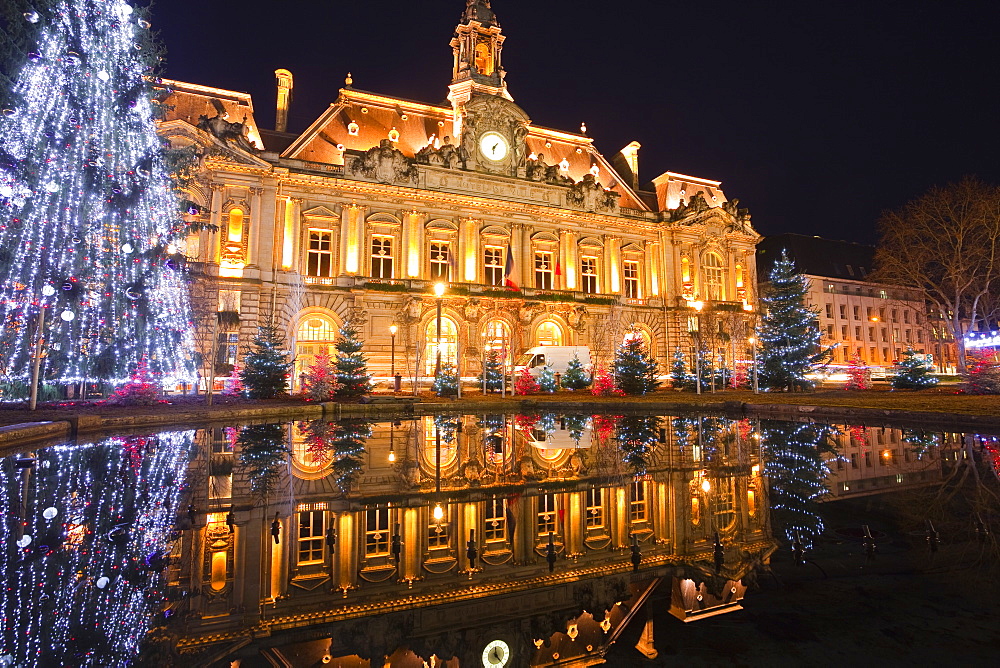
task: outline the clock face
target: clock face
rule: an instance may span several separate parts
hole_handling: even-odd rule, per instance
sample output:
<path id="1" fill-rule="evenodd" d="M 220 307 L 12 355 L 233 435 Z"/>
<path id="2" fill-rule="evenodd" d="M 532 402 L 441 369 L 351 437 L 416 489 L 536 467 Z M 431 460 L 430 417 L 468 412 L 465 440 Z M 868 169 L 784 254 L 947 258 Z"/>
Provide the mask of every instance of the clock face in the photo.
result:
<path id="1" fill-rule="evenodd" d="M 499 640 L 494 640 L 489 643 L 483 651 L 482 659 L 484 668 L 501 668 L 507 664 L 510 658 L 510 649 L 506 642 Z"/>
<path id="2" fill-rule="evenodd" d="M 479 144 L 480 151 L 487 159 L 497 162 L 501 161 L 508 155 L 509 147 L 506 138 L 501 134 L 494 132 L 487 132 L 480 137 Z"/>

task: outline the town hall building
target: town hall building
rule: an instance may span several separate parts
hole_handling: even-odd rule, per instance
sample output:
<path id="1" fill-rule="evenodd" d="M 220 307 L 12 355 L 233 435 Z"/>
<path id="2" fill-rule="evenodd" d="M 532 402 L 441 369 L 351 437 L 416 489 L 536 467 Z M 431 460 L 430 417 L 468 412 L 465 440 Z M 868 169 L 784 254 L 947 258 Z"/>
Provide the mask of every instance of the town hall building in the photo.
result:
<path id="1" fill-rule="evenodd" d="M 584 128 L 574 131 L 537 126 L 511 96 L 502 57 L 505 37 L 488 0 L 469 0 L 450 44 L 453 55 L 447 105 L 424 103 L 354 88 L 349 74 L 335 101 L 302 133 L 288 133 L 286 121 L 294 77 L 286 70 L 277 70 L 277 117 L 275 130 L 258 128 L 250 95 L 191 83 L 163 81 L 166 115 L 159 128 L 175 149 L 188 147 L 197 158 L 194 180 L 187 186 L 191 221 L 200 224 L 186 243 L 202 360 L 216 359 L 215 373 L 227 376 L 264 318 L 272 317 L 284 332 L 296 359 L 294 386 L 321 347 L 331 345 L 344 319 L 357 318 L 372 372 L 385 380 L 392 364 L 405 379 L 429 376 L 438 351 L 466 377 L 479 374 L 485 350 L 501 349 L 507 360 L 536 345 L 589 345 L 598 364 L 606 364 L 623 338 L 640 336 L 664 368 L 677 347 L 690 355 L 699 341 L 728 366 L 747 359 L 755 306 L 755 233 L 747 212 L 725 196 L 718 181 L 665 171 L 644 188 L 638 173 L 638 141 L 609 158 L 599 152 Z M 439 324 L 435 283 L 445 284 Z M 441 99 L 443 88 L 427 92 L 427 99 Z"/>

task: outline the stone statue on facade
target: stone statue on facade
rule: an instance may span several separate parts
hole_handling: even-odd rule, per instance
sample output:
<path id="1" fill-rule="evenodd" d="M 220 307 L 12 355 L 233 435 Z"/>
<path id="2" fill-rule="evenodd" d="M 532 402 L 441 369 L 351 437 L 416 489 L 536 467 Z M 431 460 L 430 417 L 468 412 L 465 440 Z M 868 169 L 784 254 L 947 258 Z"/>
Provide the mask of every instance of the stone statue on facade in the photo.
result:
<path id="1" fill-rule="evenodd" d="M 589 212 L 602 212 L 613 213 L 617 212 L 619 194 L 612 191 L 607 191 L 596 181 L 596 177 L 590 173 L 586 173 L 580 182 L 572 184 L 567 194 L 567 204 L 575 208 L 579 208 Z"/>
<path id="2" fill-rule="evenodd" d="M 450 142 L 450 137 L 445 137 L 440 147 L 436 149 L 431 143 L 420 149 L 415 155 L 414 161 L 418 164 L 424 164 L 443 167 L 450 169 L 458 168 L 461 162 L 458 149 Z"/>
<path id="3" fill-rule="evenodd" d="M 577 331 L 582 331 L 584 326 L 584 319 L 587 314 L 587 310 L 585 306 L 580 305 L 573 307 L 572 311 L 567 316 L 567 320 L 570 327 Z"/>
<path id="4" fill-rule="evenodd" d="M 205 115 L 199 116 L 198 128 L 211 134 L 222 142 L 229 143 L 242 150 L 252 153 L 260 152 L 250 141 L 248 137 L 249 129 L 245 115 L 242 122 L 230 122 L 225 119 L 224 112 L 220 112 L 215 116 L 210 118 Z"/>
<path id="5" fill-rule="evenodd" d="M 464 308 L 464 315 L 467 320 L 473 322 L 478 321 L 480 314 L 481 308 L 479 300 L 473 298 L 468 301 Z"/>
<path id="6" fill-rule="evenodd" d="M 528 161 L 526 174 L 528 179 L 532 181 L 540 182 L 545 180 L 547 170 L 549 166 L 548 166 L 544 159 L 544 154 L 539 153 L 536 159 Z"/>
<path id="7" fill-rule="evenodd" d="M 402 152 L 395 148 L 389 139 L 382 139 L 378 147 L 372 147 L 359 157 L 354 158 L 351 163 L 350 170 L 352 174 L 374 179 L 381 183 L 416 183 L 418 178 L 418 171 L 410 159 L 406 158 Z"/>

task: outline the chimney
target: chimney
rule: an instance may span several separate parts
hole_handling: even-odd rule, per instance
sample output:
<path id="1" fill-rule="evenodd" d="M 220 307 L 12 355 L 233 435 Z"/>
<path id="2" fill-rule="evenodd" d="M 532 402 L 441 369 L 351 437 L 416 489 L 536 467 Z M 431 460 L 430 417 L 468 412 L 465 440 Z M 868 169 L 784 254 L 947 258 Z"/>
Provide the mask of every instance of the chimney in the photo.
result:
<path id="1" fill-rule="evenodd" d="M 637 189 L 639 184 L 638 171 L 638 152 L 641 147 L 638 141 L 633 141 L 622 149 L 613 161 L 613 164 L 620 175 L 628 184 L 632 189 Z"/>
<path id="2" fill-rule="evenodd" d="M 275 128 L 276 132 L 286 132 L 288 112 L 293 85 L 293 78 L 291 72 L 285 69 L 276 69 L 275 74 L 277 81 L 277 102 Z"/>

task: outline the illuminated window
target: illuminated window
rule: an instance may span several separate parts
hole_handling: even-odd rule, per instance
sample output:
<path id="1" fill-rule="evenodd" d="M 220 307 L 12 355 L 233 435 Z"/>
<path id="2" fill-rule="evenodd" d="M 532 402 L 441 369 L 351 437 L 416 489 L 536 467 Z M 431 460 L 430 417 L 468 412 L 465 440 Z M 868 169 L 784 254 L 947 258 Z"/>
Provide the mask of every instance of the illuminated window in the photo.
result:
<path id="1" fill-rule="evenodd" d="M 451 276 L 450 268 L 451 264 L 450 245 L 448 242 L 435 241 L 430 244 L 430 278 L 434 280 L 451 281 Z"/>
<path id="2" fill-rule="evenodd" d="M 647 517 L 647 509 L 645 483 L 644 481 L 633 481 L 629 487 L 629 518 L 631 522 L 638 522 L 645 521 Z"/>
<path id="3" fill-rule="evenodd" d="M 554 269 L 552 256 L 552 252 L 546 251 L 535 251 L 534 256 L 535 280 L 535 287 L 541 289 L 552 289 L 553 285 L 553 275 Z"/>
<path id="4" fill-rule="evenodd" d="M 442 363 L 457 364 L 457 327 L 454 321 L 448 317 L 441 317 L 441 337 L 439 342 L 437 338 L 437 318 L 431 318 L 428 322 L 425 329 L 425 370 L 429 373 L 433 373 L 437 362 L 438 346 L 440 346 L 441 359 Z"/>
<path id="5" fill-rule="evenodd" d="M 494 71 L 490 43 L 484 40 L 477 43 L 475 49 L 475 62 L 476 70 L 481 74 L 487 76 L 492 75 Z"/>
<path id="6" fill-rule="evenodd" d="M 298 564 L 322 563 L 324 559 L 325 512 L 321 510 L 312 510 L 298 513 Z"/>
<path id="7" fill-rule="evenodd" d="M 388 555 L 390 538 L 389 529 L 389 508 L 377 508 L 366 511 L 365 550 L 366 557 Z"/>
<path id="8" fill-rule="evenodd" d="M 508 325 L 505 321 L 498 319 L 494 319 L 487 322 L 484 329 L 484 346 L 485 350 L 501 350 L 510 344 L 510 333 Z"/>
<path id="9" fill-rule="evenodd" d="M 714 253 L 707 253 L 704 257 L 702 265 L 702 271 L 704 283 L 705 295 L 708 300 L 715 301 L 720 301 L 725 300 L 725 272 L 724 265 L 720 257 Z"/>
<path id="10" fill-rule="evenodd" d="M 603 504 L 604 496 L 602 488 L 592 488 L 587 491 L 586 502 L 586 527 L 589 529 L 604 527 L 604 509 Z"/>
<path id="11" fill-rule="evenodd" d="M 333 275 L 333 265 L 332 232 L 321 230 L 309 230 L 309 245 L 307 255 L 307 275 L 328 277 Z"/>
<path id="12" fill-rule="evenodd" d="M 227 235 L 228 241 L 238 243 L 242 242 L 243 237 L 244 219 L 244 214 L 242 210 L 238 208 L 233 208 L 228 212 Z"/>
<path id="13" fill-rule="evenodd" d="M 639 299 L 641 295 L 639 281 L 639 261 L 627 260 L 623 262 L 624 292 L 624 296 L 629 299 Z"/>
<path id="14" fill-rule="evenodd" d="M 329 352 L 332 342 L 335 340 L 338 328 L 329 316 L 318 314 L 313 315 L 307 315 L 301 320 L 296 333 L 296 348 L 295 369 L 296 379 L 314 363 L 315 356 L 325 349 Z"/>
<path id="15" fill-rule="evenodd" d="M 598 290 L 597 257 L 589 256 L 585 256 L 581 258 L 581 275 L 582 281 L 581 285 L 582 291 L 588 294 L 597 294 Z"/>
<path id="16" fill-rule="evenodd" d="M 431 549 L 438 549 L 447 548 L 450 542 L 450 538 L 448 528 L 448 506 L 443 504 L 442 508 L 444 513 L 440 522 L 434 520 L 432 515 L 431 523 L 428 526 L 428 547 Z"/>
<path id="17" fill-rule="evenodd" d="M 500 497 L 491 497 L 486 503 L 484 519 L 485 525 L 485 533 L 484 540 L 487 542 L 498 541 L 502 541 L 506 539 L 506 503 L 504 499 Z"/>
<path id="18" fill-rule="evenodd" d="M 547 321 L 540 324 L 536 331 L 536 345 L 553 345 L 558 346 L 562 345 L 563 337 L 562 328 L 556 323 L 551 321 Z"/>
<path id="19" fill-rule="evenodd" d="M 485 283 L 489 285 L 500 286 L 504 285 L 504 248 L 496 246 L 486 246 L 484 249 L 484 277 Z"/>
<path id="20" fill-rule="evenodd" d="M 538 536 L 544 538 L 556 531 L 557 523 L 557 518 L 556 499 L 554 494 L 544 494 L 538 497 L 538 509 L 536 525 Z"/>
<path id="21" fill-rule="evenodd" d="M 239 357 L 239 332 L 219 332 L 216 359 L 216 364 L 229 367 L 234 367 L 238 361 Z M 225 371 L 221 375 L 227 375 L 231 369 L 217 369 L 216 374 L 220 376 L 220 371 Z"/>
<path id="22" fill-rule="evenodd" d="M 393 276 L 393 238 L 385 236 L 373 236 L 371 247 L 371 276 L 374 278 L 391 279 Z"/>

